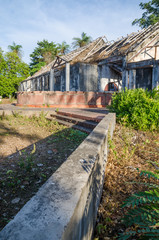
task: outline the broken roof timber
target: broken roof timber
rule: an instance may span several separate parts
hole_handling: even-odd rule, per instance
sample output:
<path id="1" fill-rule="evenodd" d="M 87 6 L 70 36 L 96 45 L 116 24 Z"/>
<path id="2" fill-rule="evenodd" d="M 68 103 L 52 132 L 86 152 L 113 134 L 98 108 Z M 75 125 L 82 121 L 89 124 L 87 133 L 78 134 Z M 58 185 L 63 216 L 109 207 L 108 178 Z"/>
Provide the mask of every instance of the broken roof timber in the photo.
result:
<path id="1" fill-rule="evenodd" d="M 155 39 L 159 38 L 159 34 L 157 34 L 154 38 L 149 41 L 150 42 L 145 43 L 144 47 L 138 50 L 128 61 L 130 61 L 134 59 L 136 57 L 141 53 L 144 51 L 142 50 L 145 50 Z M 141 44 L 137 47 L 139 48 L 141 45 Z"/>
<path id="2" fill-rule="evenodd" d="M 144 60 L 139 62 L 135 62 L 127 63 L 126 69 L 128 70 L 133 69 L 142 68 L 146 67 L 144 68 L 148 67 L 152 67 L 154 63 L 154 59 L 150 59 L 148 60 Z M 159 60 L 155 61 L 159 64 Z"/>
<path id="3" fill-rule="evenodd" d="M 112 43 L 103 40 L 106 37 L 100 37 L 95 40 L 87 45 L 83 47 L 74 50 L 65 55 L 61 56 L 57 56 L 55 60 L 46 66 L 42 67 L 39 71 L 29 78 L 27 79 L 32 79 L 36 77 L 40 76 L 48 72 L 53 68 L 58 70 L 64 66 L 66 62 L 70 62 L 72 65 L 78 62 L 89 63 L 95 63 L 100 65 L 110 63 L 117 63 L 122 62 L 122 56 L 128 56 L 128 62 L 133 61 L 133 59 L 144 51 L 148 47 L 153 44 L 156 38 L 159 42 L 159 23 L 156 24 L 140 31 L 136 33 L 132 33 L 123 38 L 120 39 Z"/>

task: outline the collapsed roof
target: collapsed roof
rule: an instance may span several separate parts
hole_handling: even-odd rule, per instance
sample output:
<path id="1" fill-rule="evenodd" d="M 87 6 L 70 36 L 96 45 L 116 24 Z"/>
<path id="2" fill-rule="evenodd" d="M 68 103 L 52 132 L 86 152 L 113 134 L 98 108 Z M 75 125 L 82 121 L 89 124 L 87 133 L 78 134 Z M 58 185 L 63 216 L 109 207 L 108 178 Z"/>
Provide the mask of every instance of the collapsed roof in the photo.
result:
<path id="1" fill-rule="evenodd" d="M 154 24 L 156 25 L 152 25 L 147 28 L 137 32 L 138 33 L 132 33 L 122 38 L 112 42 L 108 42 L 105 37 L 100 37 L 83 47 L 78 48 L 72 51 L 65 55 L 60 56 L 56 56 L 55 60 L 46 66 L 43 67 L 37 72 L 32 76 L 27 79 L 30 79 L 42 75 L 48 72 L 53 68 L 58 69 L 64 66 L 68 62 L 74 64 L 78 62 L 87 63 L 97 63 L 101 61 L 106 60 L 113 62 L 119 61 L 121 61 L 123 56 L 129 55 L 128 62 L 132 62 L 135 57 L 148 47 L 151 48 L 158 47 L 159 37 L 159 23 Z"/>

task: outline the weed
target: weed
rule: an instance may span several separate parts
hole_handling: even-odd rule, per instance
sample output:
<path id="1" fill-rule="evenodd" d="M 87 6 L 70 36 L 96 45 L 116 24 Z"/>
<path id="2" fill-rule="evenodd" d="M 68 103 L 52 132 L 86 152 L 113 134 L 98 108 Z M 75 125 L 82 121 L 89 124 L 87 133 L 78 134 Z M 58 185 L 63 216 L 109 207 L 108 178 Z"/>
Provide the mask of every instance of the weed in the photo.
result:
<path id="1" fill-rule="evenodd" d="M 96 228 L 98 233 L 99 234 L 100 234 L 104 233 L 106 229 L 106 225 L 100 224 L 98 224 Z"/>
<path id="2" fill-rule="evenodd" d="M 33 149 L 30 154 L 29 154 L 24 151 L 23 152 L 23 157 L 21 151 L 19 151 L 20 157 L 20 159 L 18 165 L 19 165 L 21 169 L 23 169 L 27 171 L 31 171 L 34 165 L 34 157 L 33 155 L 36 151 L 36 147 L 34 143 L 33 148 Z"/>
<path id="3" fill-rule="evenodd" d="M 15 111 L 12 112 L 14 117 L 17 118 L 21 118 L 23 116 L 19 115 L 21 114 Z"/>

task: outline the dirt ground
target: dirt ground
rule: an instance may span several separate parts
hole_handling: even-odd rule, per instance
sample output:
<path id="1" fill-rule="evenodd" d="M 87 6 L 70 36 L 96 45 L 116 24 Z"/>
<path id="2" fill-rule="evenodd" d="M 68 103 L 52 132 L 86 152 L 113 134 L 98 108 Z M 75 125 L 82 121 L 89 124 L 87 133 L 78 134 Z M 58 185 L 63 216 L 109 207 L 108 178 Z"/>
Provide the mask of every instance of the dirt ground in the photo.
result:
<path id="1" fill-rule="evenodd" d="M 106 169 L 104 185 L 101 203 L 99 208 L 96 228 L 95 235 L 95 240 L 110 240 L 117 239 L 118 234 L 124 232 L 124 227 L 122 224 L 121 219 L 123 215 L 123 210 L 121 206 L 126 198 L 132 194 L 136 192 L 146 190 L 145 188 L 140 185 L 135 183 L 131 184 L 133 182 L 146 181 L 146 179 L 139 176 L 139 172 L 142 170 L 147 170 L 154 171 L 155 169 L 159 170 L 159 133 L 155 132 L 146 132 L 138 131 L 128 128 L 122 126 L 117 123 L 116 128 L 113 136 L 113 140 L 109 142 L 110 148 Z"/>
<path id="2" fill-rule="evenodd" d="M 64 127 L 56 122 L 46 120 L 43 114 L 38 118 L 35 117 L 29 118 L 18 116 L 12 116 L 0 117 L 0 229 L 2 229 L 14 216 L 29 199 L 36 193 L 39 188 L 57 169 L 77 147 L 84 139 L 88 135 L 84 133 Z"/>

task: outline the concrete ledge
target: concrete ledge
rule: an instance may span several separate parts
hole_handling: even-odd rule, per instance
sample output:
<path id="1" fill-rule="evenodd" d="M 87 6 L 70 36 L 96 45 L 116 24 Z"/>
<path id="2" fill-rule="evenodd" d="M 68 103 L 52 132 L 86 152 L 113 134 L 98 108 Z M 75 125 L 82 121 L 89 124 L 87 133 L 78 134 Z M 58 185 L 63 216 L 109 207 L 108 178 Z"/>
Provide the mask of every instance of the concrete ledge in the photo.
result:
<path id="1" fill-rule="evenodd" d="M 115 125 L 115 114 L 109 113 L 97 126 L 93 131 L 71 155 L 67 160 L 48 180 L 39 190 L 35 196 L 23 207 L 15 217 L 0 233 L 0 239 L 3 240 L 82 240 L 90 240 L 92 236 L 94 224 L 95 224 L 97 211 L 100 201 L 102 191 L 103 181 L 107 157 L 107 149 L 108 131 L 110 131 L 110 135 L 112 136 Z"/>
<path id="2" fill-rule="evenodd" d="M 0 116 L 14 115 L 12 116 L 20 115 L 28 117 L 34 116 L 32 115 L 39 117 L 42 112 L 45 116 L 45 117 L 49 117 L 51 112 L 52 114 L 56 112 L 55 111 L 51 109 L 46 109 L 49 111 L 41 111 L 41 109 L 39 110 L 27 110 L 29 109 L 23 110 L 19 109 L 15 110 L 3 109 L 5 110 L 0 110 Z"/>

